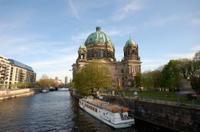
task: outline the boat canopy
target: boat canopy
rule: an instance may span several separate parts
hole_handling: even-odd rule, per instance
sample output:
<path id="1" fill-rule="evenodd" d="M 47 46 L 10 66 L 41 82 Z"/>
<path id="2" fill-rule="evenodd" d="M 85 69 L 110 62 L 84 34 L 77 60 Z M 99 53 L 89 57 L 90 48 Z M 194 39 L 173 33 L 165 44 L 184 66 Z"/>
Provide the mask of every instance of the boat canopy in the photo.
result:
<path id="1" fill-rule="evenodd" d="M 95 106 L 105 109 L 114 113 L 123 112 L 121 113 L 126 112 L 130 111 L 129 110 L 127 107 L 123 107 L 118 105 L 108 103 L 108 102 L 103 101 L 96 99 L 88 99 L 90 100 L 86 99 L 86 102 Z"/>

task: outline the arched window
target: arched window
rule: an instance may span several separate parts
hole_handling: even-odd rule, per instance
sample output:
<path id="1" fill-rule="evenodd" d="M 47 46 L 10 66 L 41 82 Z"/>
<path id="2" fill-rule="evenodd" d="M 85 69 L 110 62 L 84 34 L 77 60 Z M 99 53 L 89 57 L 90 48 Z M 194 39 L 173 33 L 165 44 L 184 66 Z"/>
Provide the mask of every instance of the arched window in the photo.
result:
<path id="1" fill-rule="evenodd" d="M 132 50 L 132 54 L 135 54 L 135 50 Z"/>
<path id="2" fill-rule="evenodd" d="M 95 49 L 93 52 L 93 55 L 96 59 L 97 55 L 97 51 Z"/>
<path id="3" fill-rule="evenodd" d="M 100 50 L 100 57 L 103 57 L 104 55 L 103 50 Z"/>
<path id="4" fill-rule="evenodd" d="M 129 50 L 127 50 L 127 55 L 129 55 Z"/>
<path id="5" fill-rule="evenodd" d="M 105 55 L 102 56 L 106 57 L 107 56 L 106 53 L 107 53 L 106 50 L 103 50 L 103 54 Z"/>
<path id="6" fill-rule="evenodd" d="M 81 59 L 84 59 L 84 54 L 81 54 Z"/>

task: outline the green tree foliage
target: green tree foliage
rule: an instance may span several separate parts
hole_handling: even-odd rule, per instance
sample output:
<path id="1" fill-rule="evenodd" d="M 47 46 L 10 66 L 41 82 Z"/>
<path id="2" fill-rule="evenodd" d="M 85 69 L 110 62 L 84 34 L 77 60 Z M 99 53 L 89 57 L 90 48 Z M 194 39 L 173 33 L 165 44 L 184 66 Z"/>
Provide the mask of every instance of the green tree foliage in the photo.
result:
<path id="1" fill-rule="evenodd" d="M 193 73 L 190 77 L 192 88 L 198 92 L 199 94 L 200 92 L 200 61 L 194 61 L 193 64 L 192 68 L 193 67 L 192 69 L 195 70 L 191 73 Z"/>
<path id="2" fill-rule="evenodd" d="M 141 86 L 141 73 L 138 72 L 136 75 L 134 81 L 135 79 L 135 87 L 138 88 Z"/>
<path id="3" fill-rule="evenodd" d="M 168 64 L 164 66 L 164 67 L 162 71 L 162 75 L 161 86 L 166 87 L 164 88 L 169 88 L 170 91 L 174 91 L 178 88 L 179 82 L 181 78 L 180 73 L 179 62 L 176 60 L 170 60 Z"/>
<path id="4" fill-rule="evenodd" d="M 12 84 L 10 87 L 10 89 L 19 88 L 34 88 L 35 86 L 35 84 L 31 83 L 19 82 L 20 83 Z"/>
<path id="5" fill-rule="evenodd" d="M 74 86 L 81 95 L 89 95 L 93 92 L 98 90 L 107 88 L 111 88 L 112 84 L 112 78 L 108 68 L 105 65 L 96 63 L 90 63 L 84 67 L 77 73 L 76 74 L 73 81 L 74 81 Z"/>
<path id="6" fill-rule="evenodd" d="M 200 61 L 189 60 L 187 59 L 183 59 L 181 60 L 177 60 L 177 61 L 179 64 L 180 73 L 181 77 L 190 81 L 193 89 L 197 92 L 200 93 Z"/>
<path id="7" fill-rule="evenodd" d="M 161 71 L 160 70 L 156 70 L 154 71 L 146 72 L 142 74 L 142 81 L 141 79 L 142 83 L 142 86 L 146 88 L 152 88 L 150 89 L 159 88 L 161 84 Z"/>
<path id="8" fill-rule="evenodd" d="M 52 79 L 41 79 L 38 81 L 37 82 L 38 87 L 45 88 L 55 87 L 59 87 L 59 84 L 56 80 Z"/>
<path id="9" fill-rule="evenodd" d="M 142 86 L 146 88 L 155 88 L 153 89 L 160 88 L 166 88 L 170 90 L 170 91 L 174 91 L 178 89 L 180 80 L 182 79 L 186 79 L 191 82 L 192 88 L 199 93 L 200 93 L 200 61 L 197 61 L 185 59 L 180 59 L 182 60 L 171 60 L 160 70 L 155 70 L 150 72 L 146 72 L 142 74 Z"/>
<path id="10" fill-rule="evenodd" d="M 67 84 L 65 84 L 65 87 L 70 88 L 74 88 L 74 82 L 70 82 Z"/>
<path id="11" fill-rule="evenodd" d="M 200 76 L 194 76 L 192 77 L 191 78 L 191 83 L 192 87 L 196 92 L 200 94 Z"/>

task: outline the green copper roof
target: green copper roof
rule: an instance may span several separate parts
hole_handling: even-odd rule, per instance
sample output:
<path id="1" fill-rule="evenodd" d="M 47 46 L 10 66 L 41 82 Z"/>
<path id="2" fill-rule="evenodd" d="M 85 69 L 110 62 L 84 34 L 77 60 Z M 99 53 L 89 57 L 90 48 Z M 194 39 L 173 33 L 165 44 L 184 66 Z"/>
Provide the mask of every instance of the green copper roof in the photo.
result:
<path id="1" fill-rule="evenodd" d="M 83 44 L 81 45 L 80 45 L 79 49 L 85 49 L 87 47 Z"/>
<path id="2" fill-rule="evenodd" d="M 135 45 L 137 45 L 135 41 L 131 39 L 131 37 L 128 38 L 130 39 L 126 41 L 125 48 L 131 45 L 137 46 Z"/>
<path id="3" fill-rule="evenodd" d="M 110 37 L 103 32 L 102 32 L 100 27 L 96 27 L 96 32 L 90 34 L 86 40 L 85 42 L 85 46 L 99 44 L 107 44 L 114 48 L 114 47 L 110 38 Z"/>

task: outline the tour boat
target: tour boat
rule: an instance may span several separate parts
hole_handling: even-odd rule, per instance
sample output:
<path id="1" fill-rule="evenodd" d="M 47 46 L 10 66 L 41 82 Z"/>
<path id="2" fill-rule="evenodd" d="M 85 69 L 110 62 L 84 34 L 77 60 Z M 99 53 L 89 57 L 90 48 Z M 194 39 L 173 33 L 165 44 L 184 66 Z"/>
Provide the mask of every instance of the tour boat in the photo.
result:
<path id="1" fill-rule="evenodd" d="M 89 97 L 84 97 L 86 98 L 79 99 L 79 104 L 80 108 L 81 108 L 96 118 L 110 126 L 114 128 L 123 128 L 130 127 L 135 123 L 134 118 L 131 118 L 128 114 L 128 108 L 119 106 L 119 105 L 110 104 L 110 103 L 97 99 L 96 99 Z"/>
<path id="2" fill-rule="evenodd" d="M 46 93 L 50 91 L 47 89 L 42 89 L 42 93 Z"/>

